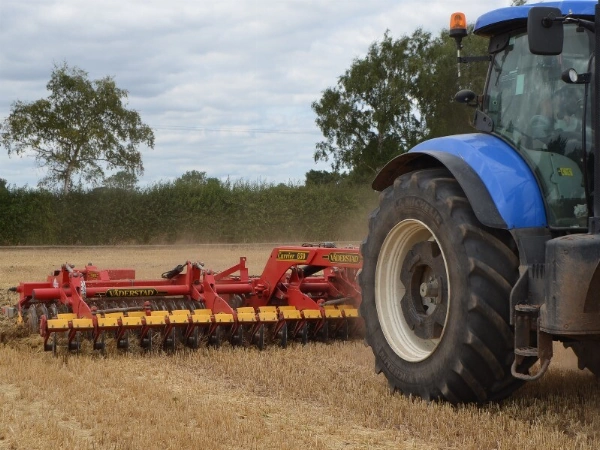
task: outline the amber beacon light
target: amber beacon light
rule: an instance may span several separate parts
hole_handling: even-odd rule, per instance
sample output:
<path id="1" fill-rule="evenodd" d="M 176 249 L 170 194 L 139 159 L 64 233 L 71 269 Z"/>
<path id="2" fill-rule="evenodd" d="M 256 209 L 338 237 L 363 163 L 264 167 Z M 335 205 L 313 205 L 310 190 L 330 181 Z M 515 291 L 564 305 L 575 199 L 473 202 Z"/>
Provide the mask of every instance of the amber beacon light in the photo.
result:
<path id="1" fill-rule="evenodd" d="M 450 36 L 454 38 L 460 37 L 461 38 L 467 36 L 467 31 L 466 18 L 464 13 L 460 12 L 456 12 L 451 15 L 450 22 Z"/>

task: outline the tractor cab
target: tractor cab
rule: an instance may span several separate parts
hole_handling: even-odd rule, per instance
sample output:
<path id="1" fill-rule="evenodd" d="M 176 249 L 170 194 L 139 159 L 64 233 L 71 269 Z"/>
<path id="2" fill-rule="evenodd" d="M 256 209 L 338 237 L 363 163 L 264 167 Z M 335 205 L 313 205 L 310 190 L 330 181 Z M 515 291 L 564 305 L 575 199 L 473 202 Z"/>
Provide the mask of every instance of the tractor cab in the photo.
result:
<path id="1" fill-rule="evenodd" d="M 591 207 L 589 201 L 593 174 L 591 152 L 592 145 L 591 88 L 589 74 L 593 71 L 594 33 L 577 23 L 560 23 L 563 28 L 562 49 L 558 54 L 534 54 L 530 49 L 530 35 L 523 17 L 518 6 L 508 10 L 499 10 L 481 17 L 475 28 L 476 33 L 490 35 L 489 49 L 491 61 L 479 118 L 484 117 L 487 130 L 507 142 L 523 157 L 536 177 L 545 204 L 548 226 L 555 229 L 566 228 L 587 228 Z M 590 2 L 562 2 L 572 3 L 569 15 L 594 19 L 581 14 L 589 13 Z M 491 16 L 510 13 L 515 17 L 499 22 Z M 568 75 L 576 74 L 574 80 Z"/>
<path id="2" fill-rule="evenodd" d="M 537 177 L 547 208 L 547 219 L 551 227 L 587 227 L 588 210 L 585 188 L 587 161 L 591 145 L 591 124 L 590 103 L 585 84 L 566 83 L 560 75 L 571 68 L 580 73 L 589 73 L 590 57 L 593 53 L 593 36 L 588 30 L 579 30 L 575 24 L 565 26 L 565 44 L 563 53 L 559 55 L 534 55 L 529 50 L 527 33 L 524 29 L 505 33 L 496 38 L 482 112 L 488 115 L 493 124 L 493 132 L 511 144 L 527 161 Z"/>

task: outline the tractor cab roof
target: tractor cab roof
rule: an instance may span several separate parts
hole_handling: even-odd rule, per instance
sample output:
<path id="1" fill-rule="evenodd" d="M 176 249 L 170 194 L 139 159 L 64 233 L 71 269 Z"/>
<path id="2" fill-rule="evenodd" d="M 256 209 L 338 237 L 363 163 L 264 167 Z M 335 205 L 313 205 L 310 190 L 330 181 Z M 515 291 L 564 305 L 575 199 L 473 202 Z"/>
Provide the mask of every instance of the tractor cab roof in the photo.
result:
<path id="1" fill-rule="evenodd" d="M 598 1 L 592 0 L 575 0 L 573 1 L 552 1 L 541 3 L 528 4 L 521 6 L 507 7 L 491 11 L 480 16 L 475 24 L 474 33 L 483 36 L 490 36 L 499 34 L 509 30 L 526 26 L 527 19 L 529 10 L 535 6 L 555 7 L 560 9 L 564 15 L 571 14 L 575 16 L 594 16 L 594 8 Z"/>

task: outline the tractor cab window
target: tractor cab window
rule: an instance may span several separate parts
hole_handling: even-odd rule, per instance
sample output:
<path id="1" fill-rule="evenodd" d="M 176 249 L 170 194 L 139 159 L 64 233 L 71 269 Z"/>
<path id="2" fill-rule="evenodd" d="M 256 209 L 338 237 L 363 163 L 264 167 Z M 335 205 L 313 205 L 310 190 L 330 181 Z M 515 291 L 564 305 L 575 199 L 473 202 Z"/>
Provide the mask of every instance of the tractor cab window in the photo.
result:
<path id="1" fill-rule="evenodd" d="M 586 31 L 578 31 L 575 25 L 565 25 L 563 53 L 557 56 L 532 55 L 529 51 L 527 34 L 523 32 L 510 35 L 506 46 L 499 52 L 493 55 L 483 110 L 493 119 L 495 133 L 513 145 L 527 161 L 537 177 L 545 199 L 548 223 L 553 227 L 586 227 L 588 214 L 584 184 L 584 152 L 589 152 L 592 141 L 590 119 L 590 106 L 585 94 L 585 86 L 581 84 L 568 84 L 561 80 L 562 71 L 573 67 L 579 73 L 589 72 L 590 57 L 593 52 L 593 35 Z"/>

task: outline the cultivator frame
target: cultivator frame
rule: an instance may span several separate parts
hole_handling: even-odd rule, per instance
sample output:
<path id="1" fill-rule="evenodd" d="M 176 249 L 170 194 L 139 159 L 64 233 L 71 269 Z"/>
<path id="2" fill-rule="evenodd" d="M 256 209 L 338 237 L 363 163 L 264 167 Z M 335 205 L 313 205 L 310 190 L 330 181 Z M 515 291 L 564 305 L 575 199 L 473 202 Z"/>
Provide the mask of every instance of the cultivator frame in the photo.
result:
<path id="1" fill-rule="evenodd" d="M 133 334 L 143 349 L 151 349 L 158 339 L 164 349 L 174 350 L 179 342 L 196 349 L 203 341 L 218 346 L 225 339 L 235 345 L 255 344 L 262 349 L 270 341 L 276 341 L 284 348 L 290 339 L 299 339 L 304 343 L 313 338 L 327 339 L 334 336 L 344 339 L 361 332 L 362 324 L 357 312 L 361 297 L 355 278 L 361 267 L 361 258 L 357 248 L 337 248 L 330 244 L 275 247 L 260 276 L 249 276 L 245 256 L 237 264 L 221 272 L 205 269 L 203 263 L 187 262 L 163 273 L 161 279 L 135 279 L 134 269 L 114 269 L 102 270 L 90 263 L 82 269 L 66 263 L 49 275 L 45 282 L 23 282 L 10 290 L 19 293 L 18 314 L 34 331 L 38 329 L 44 340 L 44 349 L 57 353 L 59 336 L 69 350 L 80 351 L 82 339 L 90 339 L 94 350 L 105 350 L 107 333 L 114 337 L 118 348 L 127 349 Z"/>

